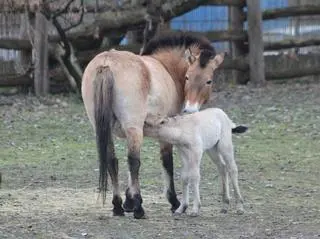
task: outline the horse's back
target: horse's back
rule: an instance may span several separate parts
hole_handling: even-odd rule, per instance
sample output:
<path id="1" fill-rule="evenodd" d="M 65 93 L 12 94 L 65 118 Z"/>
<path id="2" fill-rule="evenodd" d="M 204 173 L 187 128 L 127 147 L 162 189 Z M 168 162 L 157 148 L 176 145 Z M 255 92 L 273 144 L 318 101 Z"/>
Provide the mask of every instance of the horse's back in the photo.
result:
<path id="1" fill-rule="evenodd" d="M 82 82 L 82 95 L 87 113 L 92 124 L 94 124 L 93 119 L 93 112 L 94 104 L 93 106 L 94 94 L 94 83 L 97 73 L 97 69 L 101 66 L 108 66 L 113 76 L 113 103 L 112 108 L 117 118 L 121 118 L 125 121 L 135 119 L 128 114 L 133 114 L 138 118 L 144 118 L 146 113 L 142 110 L 146 108 L 147 95 L 148 95 L 150 84 L 149 72 L 145 64 L 141 61 L 140 57 L 130 52 L 111 50 L 99 54 L 92 59 L 87 66 L 84 72 Z"/>

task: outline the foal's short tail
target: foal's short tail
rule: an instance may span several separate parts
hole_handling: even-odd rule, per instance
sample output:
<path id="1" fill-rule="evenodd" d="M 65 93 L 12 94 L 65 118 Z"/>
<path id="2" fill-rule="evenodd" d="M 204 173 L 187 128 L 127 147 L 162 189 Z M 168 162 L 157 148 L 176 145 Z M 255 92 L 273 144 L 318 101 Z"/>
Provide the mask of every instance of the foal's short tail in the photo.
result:
<path id="1" fill-rule="evenodd" d="M 102 193 L 102 200 L 103 204 L 105 203 L 107 186 L 107 176 L 108 166 L 113 157 L 112 148 L 110 145 L 113 145 L 111 122 L 113 114 L 112 108 L 113 88 L 114 80 L 112 72 L 108 66 L 101 66 L 97 68 L 96 80 L 95 78 L 94 83 L 94 113 L 95 119 L 96 137 L 97 147 L 99 158 L 99 183 L 100 193 Z"/>
<path id="2" fill-rule="evenodd" d="M 243 133 L 247 131 L 248 127 L 240 125 L 241 126 L 237 126 L 233 128 L 232 129 L 232 133 Z"/>

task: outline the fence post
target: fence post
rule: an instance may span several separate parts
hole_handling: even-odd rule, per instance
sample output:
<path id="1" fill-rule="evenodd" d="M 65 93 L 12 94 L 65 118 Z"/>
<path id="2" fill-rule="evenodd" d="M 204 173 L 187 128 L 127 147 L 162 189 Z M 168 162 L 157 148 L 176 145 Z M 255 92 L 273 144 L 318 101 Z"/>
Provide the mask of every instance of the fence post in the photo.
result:
<path id="1" fill-rule="evenodd" d="M 230 7 L 229 5 L 229 29 L 241 32 L 244 28 L 244 24 L 243 15 L 244 15 L 243 8 L 242 6 L 235 6 L 231 5 Z M 233 60 L 234 59 L 244 55 L 247 53 L 245 48 L 244 45 L 244 41 L 232 41 L 231 43 L 231 47 L 230 52 Z M 248 81 L 248 77 L 246 73 L 244 72 L 239 71 L 235 70 L 232 70 L 232 74 L 233 78 L 236 82 L 240 84 L 244 84 Z"/>
<path id="2" fill-rule="evenodd" d="M 262 30 L 262 13 L 260 7 L 260 0 L 247 0 L 247 9 L 248 31 L 249 51 L 249 55 L 250 77 L 250 81 L 254 83 L 257 86 L 261 86 L 265 84 L 265 65 L 263 52 L 264 50 Z"/>
<path id="3" fill-rule="evenodd" d="M 49 92 L 48 69 L 48 26 L 46 18 L 39 12 L 36 12 L 35 35 L 34 47 L 35 53 L 35 70 L 34 81 L 35 93 L 37 96 L 41 95 L 45 95 Z"/>
<path id="4" fill-rule="evenodd" d="M 32 67 L 32 49 L 27 49 L 29 50 L 20 50 L 18 53 L 18 58 L 15 62 L 15 69 L 18 74 L 25 75 L 28 70 Z M 31 19 L 31 18 L 27 12 L 25 12 L 21 14 L 22 15 L 18 18 L 19 20 L 20 27 L 19 32 L 19 38 L 24 40 L 26 39 L 30 39 L 32 34 L 29 29 L 30 28 L 29 24 L 35 19 Z M 28 92 L 29 87 L 28 85 L 24 85 L 22 86 L 21 87 L 21 91 L 24 92 Z"/>

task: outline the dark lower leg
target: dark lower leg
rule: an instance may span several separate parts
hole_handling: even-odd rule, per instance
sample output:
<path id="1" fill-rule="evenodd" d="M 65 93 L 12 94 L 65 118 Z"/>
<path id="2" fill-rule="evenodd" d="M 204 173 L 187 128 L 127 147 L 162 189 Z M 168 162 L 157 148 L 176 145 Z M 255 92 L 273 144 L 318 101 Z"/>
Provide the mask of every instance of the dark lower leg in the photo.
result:
<path id="1" fill-rule="evenodd" d="M 125 211 L 126 212 L 133 212 L 134 206 L 134 201 L 130 193 L 129 192 L 129 186 L 126 190 L 125 194 L 126 198 L 124 204 L 123 203 L 123 207 Z"/>
<path id="2" fill-rule="evenodd" d="M 113 158 L 108 166 L 108 170 L 111 180 L 112 180 L 113 196 L 112 204 L 114 205 L 113 211 L 113 215 L 116 216 L 124 216 L 124 211 L 122 207 L 122 200 L 120 194 L 119 188 L 118 173 L 118 160 L 115 156 L 114 147 L 113 142 L 110 142 L 110 145 L 108 145 L 110 154 L 111 154 Z"/>
<path id="3" fill-rule="evenodd" d="M 113 215 L 116 216 L 124 216 L 124 209 L 122 207 L 122 200 L 120 196 L 118 195 L 114 195 L 113 198 L 112 203 L 114 206 L 113 211 Z"/>
<path id="4" fill-rule="evenodd" d="M 113 168 L 111 169 L 109 169 L 109 174 L 111 178 L 112 182 L 113 200 L 112 198 L 113 210 L 112 209 L 114 217 L 115 216 L 124 216 L 124 211 L 122 207 L 122 200 L 120 194 L 119 186 L 118 173 L 118 159 L 114 159 L 115 165 L 109 165 Z"/>
<path id="5" fill-rule="evenodd" d="M 140 192 L 139 181 L 139 177 L 140 159 L 139 154 L 136 154 L 132 153 L 128 155 L 128 162 L 130 174 L 130 183 L 129 187 L 126 191 L 126 200 L 124 204 L 125 211 L 134 212 L 134 217 L 138 219 L 143 218 L 145 213 L 143 208 L 142 207 L 142 203 L 143 201 Z"/>
<path id="6" fill-rule="evenodd" d="M 161 152 L 161 157 L 162 163 L 164 170 L 167 189 L 166 195 L 168 200 L 171 205 L 171 211 L 174 212 L 180 206 L 180 202 L 178 201 L 177 196 L 175 190 L 173 174 L 174 170 L 173 169 L 173 160 L 172 149 L 172 145 L 167 144 L 164 144 L 160 145 L 161 149 L 160 154 Z"/>

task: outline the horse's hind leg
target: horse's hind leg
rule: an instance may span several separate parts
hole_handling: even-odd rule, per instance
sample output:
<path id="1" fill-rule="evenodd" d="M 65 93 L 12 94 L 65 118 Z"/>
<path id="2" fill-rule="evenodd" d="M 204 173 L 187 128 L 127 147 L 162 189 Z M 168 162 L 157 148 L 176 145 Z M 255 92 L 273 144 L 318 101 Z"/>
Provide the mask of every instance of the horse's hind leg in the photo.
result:
<path id="1" fill-rule="evenodd" d="M 136 219 L 145 218 L 145 213 L 142 207 L 142 198 L 140 192 L 139 176 L 140 162 L 140 151 L 143 139 L 143 132 L 142 128 L 135 128 L 131 127 L 126 130 L 126 134 L 128 151 L 128 155 L 129 177 L 129 186 L 126 192 L 126 198 L 125 202 L 123 206 L 124 206 L 125 211 L 130 212 L 134 211 L 134 216 Z"/>
<path id="2" fill-rule="evenodd" d="M 174 182 L 173 155 L 173 147 L 171 144 L 160 142 L 160 151 L 162 163 L 164 169 L 166 193 L 167 198 L 171 205 L 171 212 L 175 212 L 177 208 L 179 208 L 180 204 L 179 199 L 178 201 L 175 189 Z"/>
<path id="3" fill-rule="evenodd" d="M 120 194 L 119 186 L 118 173 L 118 160 L 115 155 L 115 153 L 113 141 L 111 141 L 108 146 L 109 147 L 109 151 L 111 154 L 112 160 L 110 160 L 110 164 L 108 166 L 108 170 L 112 183 L 113 194 L 113 198 L 112 202 L 114 206 L 113 211 L 113 215 L 116 216 L 124 216 L 124 210 L 122 207 L 122 200 Z"/>

